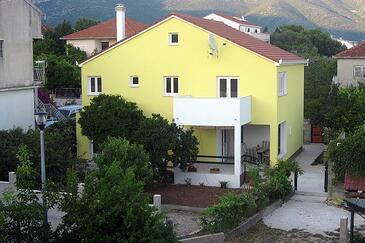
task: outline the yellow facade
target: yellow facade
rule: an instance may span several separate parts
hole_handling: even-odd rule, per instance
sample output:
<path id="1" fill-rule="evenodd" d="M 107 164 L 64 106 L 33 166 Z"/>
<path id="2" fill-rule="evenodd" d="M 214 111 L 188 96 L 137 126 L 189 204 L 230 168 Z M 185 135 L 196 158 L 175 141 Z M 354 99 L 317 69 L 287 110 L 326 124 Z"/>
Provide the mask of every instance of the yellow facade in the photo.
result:
<path id="1" fill-rule="evenodd" d="M 102 92 L 106 94 L 118 94 L 130 101 L 137 103 L 147 117 L 153 113 L 158 113 L 172 121 L 173 111 L 173 97 L 164 96 L 164 76 L 179 76 L 179 96 L 208 97 L 217 97 L 217 77 L 226 76 L 239 77 L 239 97 L 252 96 L 252 120 L 250 124 L 270 126 L 270 157 L 272 162 L 277 162 L 278 134 L 278 124 L 286 119 L 291 132 L 287 139 L 287 153 L 284 158 L 289 157 L 302 146 L 303 136 L 303 106 L 304 64 L 279 66 L 274 62 L 215 35 L 218 48 L 218 56 L 209 55 L 208 32 L 183 20 L 175 17 L 171 17 L 154 27 L 93 59 L 83 64 L 82 69 L 82 102 L 84 106 L 88 105 L 93 97 L 88 95 L 88 76 L 102 76 Z M 212 129 L 195 128 L 195 133 L 200 142 L 200 153 L 216 155 L 216 132 Z M 278 72 L 286 71 L 288 75 L 288 95 L 278 98 Z M 78 126 L 78 155 L 85 157 L 89 156 L 89 142 L 85 137 L 81 137 L 80 128 Z M 179 33 L 179 45 L 171 46 L 168 39 L 169 33 Z M 139 88 L 130 87 L 130 76 L 139 76 Z"/>

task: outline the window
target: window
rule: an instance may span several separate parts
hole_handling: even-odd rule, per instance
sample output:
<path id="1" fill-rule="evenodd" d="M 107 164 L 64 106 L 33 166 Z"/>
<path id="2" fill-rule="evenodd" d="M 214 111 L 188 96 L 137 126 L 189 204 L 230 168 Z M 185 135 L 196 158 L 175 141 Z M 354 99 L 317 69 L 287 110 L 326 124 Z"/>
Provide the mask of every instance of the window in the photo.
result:
<path id="1" fill-rule="evenodd" d="M 179 38 L 178 33 L 169 33 L 169 44 L 172 45 L 178 45 L 179 43 Z"/>
<path id="2" fill-rule="evenodd" d="M 287 151 L 286 146 L 286 122 L 284 121 L 278 125 L 278 154 L 280 158 L 284 156 L 285 155 Z"/>
<path id="3" fill-rule="evenodd" d="M 218 88 L 219 92 L 218 96 L 224 98 L 234 98 L 238 97 L 238 78 L 236 77 L 222 77 L 218 78 Z"/>
<path id="4" fill-rule="evenodd" d="M 91 95 L 97 95 L 101 93 L 102 91 L 102 78 L 100 77 L 89 77 L 89 90 L 88 94 Z"/>
<path id="5" fill-rule="evenodd" d="M 164 86 L 165 92 L 164 92 L 166 96 L 173 96 L 178 94 L 179 88 L 179 81 L 178 77 L 165 77 L 164 80 Z"/>
<path id="6" fill-rule="evenodd" d="M 3 46 L 4 40 L 0 40 L 0 58 L 3 57 Z"/>
<path id="7" fill-rule="evenodd" d="M 278 96 L 282 96 L 287 95 L 287 73 L 285 72 L 280 72 L 278 75 Z"/>
<path id="8" fill-rule="evenodd" d="M 365 77 L 365 66 L 354 66 L 354 78 L 360 79 L 364 79 Z"/>
<path id="9" fill-rule="evenodd" d="M 109 46 L 109 42 L 101 42 L 101 50 L 107 49 Z"/>
<path id="10" fill-rule="evenodd" d="M 131 76 L 130 79 L 130 86 L 133 87 L 139 87 L 139 77 L 137 76 Z"/>

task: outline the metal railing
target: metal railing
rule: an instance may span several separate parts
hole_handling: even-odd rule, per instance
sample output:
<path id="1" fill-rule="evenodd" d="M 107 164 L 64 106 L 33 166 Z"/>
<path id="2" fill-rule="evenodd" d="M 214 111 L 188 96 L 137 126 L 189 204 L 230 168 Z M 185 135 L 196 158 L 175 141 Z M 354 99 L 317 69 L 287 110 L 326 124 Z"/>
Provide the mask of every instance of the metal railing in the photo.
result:
<path id="1" fill-rule="evenodd" d="M 35 61 L 35 63 L 33 69 L 33 78 L 34 82 L 38 82 L 43 83 L 46 81 L 46 73 L 47 61 L 43 60 L 39 61 Z"/>
<path id="2" fill-rule="evenodd" d="M 54 117 L 58 120 L 64 120 L 66 117 L 52 104 L 44 104 L 38 97 L 38 105 L 37 107 L 38 111 L 46 112 L 49 117 Z"/>

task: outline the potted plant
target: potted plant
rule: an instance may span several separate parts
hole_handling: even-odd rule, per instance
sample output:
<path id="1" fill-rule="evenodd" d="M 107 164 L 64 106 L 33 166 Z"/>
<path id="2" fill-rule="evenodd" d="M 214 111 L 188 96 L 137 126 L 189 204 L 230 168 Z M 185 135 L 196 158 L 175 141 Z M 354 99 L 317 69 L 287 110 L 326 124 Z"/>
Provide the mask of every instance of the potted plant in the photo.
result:
<path id="1" fill-rule="evenodd" d="M 187 168 L 187 171 L 190 172 L 197 172 L 197 168 L 192 165 L 191 163 Z"/>
<path id="2" fill-rule="evenodd" d="M 228 185 L 229 181 L 219 181 L 220 184 L 222 189 L 228 188 L 227 187 L 227 183 Z"/>
<path id="3" fill-rule="evenodd" d="M 210 173 L 219 174 L 220 173 L 220 169 L 218 168 L 211 168 L 210 171 Z"/>

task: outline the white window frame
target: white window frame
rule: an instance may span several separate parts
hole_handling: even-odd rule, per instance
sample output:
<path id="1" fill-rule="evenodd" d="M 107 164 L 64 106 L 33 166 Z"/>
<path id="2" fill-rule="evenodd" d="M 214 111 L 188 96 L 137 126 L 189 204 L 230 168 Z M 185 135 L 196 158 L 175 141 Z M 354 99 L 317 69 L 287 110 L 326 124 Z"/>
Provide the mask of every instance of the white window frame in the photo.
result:
<path id="1" fill-rule="evenodd" d="M 180 83 L 180 78 L 177 76 L 164 76 L 163 81 L 164 92 L 164 96 L 177 96 L 179 95 Z M 178 80 L 178 91 L 176 94 L 174 91 L 174 78 L 177 78 Z M 167 79 L 170 78 L 171 86 L 171 92 L 169 93 L 167 93 Z"/>
<path id="2" fill-rule="evenodd" d="M 279 72 L 278 75 L 278 96 L 286 96 L 288 93 L 288 77 L 287 72 Z"/>
<path id="3" fill-rule="evenodd" d="M 0 58 L 4 58 L 4 42 L 6 42 L 2 39 L 0 39 L 0 44 L 1 42 L 0 47 Z"/>
<path id="4" fill-rule="evenodd" d="M 353 68 L 353 75 L 354 79 L 365 79 L 365 65 L 355 65 Z M 360 76 L 356 76 L 356 68 L 359 68 L 360 70 Z"/>
<path id="5" fill-rule="evenodd" d="M 138 88 L 140 85 L 140 81 L 139 76 L 135 75 L 131 76 L 130 77 L 130 87 L 134 88 Z M 138 78 L 138 84 L 134 84 L 133 81 L 134 78 Z"/>
<path id="6" fill-rule="evenodd" d="M 89 76 L 88 79 L 88 95 L 91 96 L 96 96 L 102 93 L 103 81 L 102 77 L 100 76 Z M 95 81 L 96 79 L 95 86 L 95 92 L 92 92 L 91 89 L 91 80 L 93 77 Z M 98 84 L 97 79 L 100 78 L 101 78 L 101 92 L 98 92 Z"/>
<path id="7" fill-rule="evenodd" d="M 216 84 L 217 96 L 219 98 L 239 98 L 240 84 L 240 78 L 237 76 L 218 76 L 216 80 Z M 227 97 L 220 97 L 220 80 L 222 79 L 226 79 L 227 81 Z M 237 97 L 231 97 L 231 79 L 237 79 Z"/>
<path id="8" fill-rule="evenodd" d="M 280 159 L 284 157 L 287 153 L 287 122 L 285 121 L 282 122 L 277 125 L 280 126 L 280 144 L 277 145 L 280 146 L 280 153 L 278 153 L 278 158 Z M 279 134 L 278 135 L 279 137 Z"/>
<path id="9" fill-rule="evenodd" d="M 179 44 L 180 40 L 179 35 L 179 33 L 175 32 L 170 32 L 168 36 L 169 40 L 167 41 L 169 41 L 169 45 L 174 46 L 180 45 Z M 172 37 L 173 35 L 177 35 L 178 37 L 178 42 L 174 43 L 176 42 L 172 42 Z"/>

